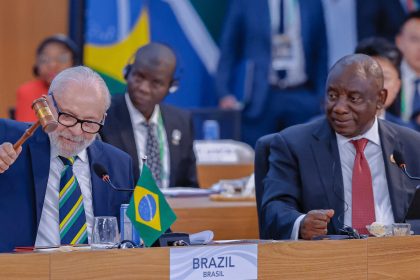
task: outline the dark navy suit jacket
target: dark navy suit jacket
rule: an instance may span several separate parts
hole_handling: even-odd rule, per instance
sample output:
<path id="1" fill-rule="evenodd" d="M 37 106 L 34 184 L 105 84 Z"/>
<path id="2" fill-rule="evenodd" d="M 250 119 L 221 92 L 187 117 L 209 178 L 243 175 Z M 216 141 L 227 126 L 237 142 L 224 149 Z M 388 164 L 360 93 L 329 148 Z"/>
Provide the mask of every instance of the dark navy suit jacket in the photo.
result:
<path id="1" fill-rule="evenodd" d="M 247 78 L 252 82 L 250 91 L 251 95 L 247 101 L 244 113 L 249 117 L 255 117 L 263 113 L 269 94 L 269 87 L 268 80 L 271 61 L 271 27 L 268 0 L 233 0 L 227 14 L 221 41 L 221 55 L 216 76 L 216 88 L 220 98 L 233 93 L 233 83 L 239 67 L 243 64 L 249 65 L 251 69 Z M 301 23 L 301 35 L 305 61 L 305 69 L 308 79 L 305 89 L 311 91 L 319 97 L 319 104 L 313 104 L 318 107 L 324 96 L 325 79 L 327 72 L 327 46 L 325 26 L 321 2 L 317 0 L 299 0 Z M 313 102 L 312 98 L 309 102 Z"/>
<path id="2" fill-rule="evenodd" d="M 12 166 L 5 172 L 0 175 L 0 252 L 12 251 L 17 246 L 33 246 L 35 242 L 45 197 L 50 165 L 50 148 L 49 137 L 39 128 L 34 134 L 23 146 L 22 152 Z M 115 216 L 119 218 L 119 210 L 121 203 L 128 203 L 132 192 L 117 192 L 112 189 L 95 174 L 91 165 L 96 162 L 101 163 L 108 171 L 112 181 L 117 186 L 128 188 L 134 187 L 131 159 L 127 154 L 107 144 L 95 140 L 87 150 L 89 159 L 92 187 L 93 211 L 94 216 Z M 28 124 L 8 120 L 0 119 L 0 143 L 9 142 L 13 143 L 22 135 Z"/>
<path id="3" fill-rule="evenodd" d="M 194 141 L 192 119 L 189 113 L 169 105 L 160 104 L 161 113 L 167 137 L 170 161 L 170 173 L 169 186 L 198 187 L 196 167 L 196 160 L 193 148 L 193 139 Z M 121 149 L 129 154 L 133 160 L 133 174 L 136 181 L 139 176 L 139 167 L 138 154 L 130 117 L 124 95 L 117 95 L 112 98 L 112 103 L 110 108 L 107 112 L 107 116 L 105 124 L 100 133 L 102 140 Z M 179 142 L 172 138 L 174 130 L 180 131 L 180 137 Z"/>
<path id="4" fill-rule="evenodd" d="M 262 197 L 262 230 L 266 238 L 281 239 L 289 239 L 295 220 L 302 214 L 315 209 L 334 209 L 335 213 L 328 227 L 328 234 L 338 234 L 343 225 L 344 203 L 344 191 L 339 154 L 335 133 L 324 117 L 309 123 L 288 128 L 277 134 L 271 143 L 269 172 L 264 182 L 264 189 Z M 420 170 L 420 150 L 418 149 L 420 141 L 420 134 L 413 130 L 393 124 L 379 119 L 379 131 L 391 203 L 395 221 L 399 223 L 403 221 L 410 202 L 418 183 L 407 178 L 396 165 L 390 162 L 390 156 L 395 148 L 403 154 L 409 171 L 415 172 Z"/>
<path id="5" fill-rule="evenodd" d="M 356 4 L 357 10 L 357 26 L 358 40 L 374 36 L 384 37 L 393 42 L 406 16 L 406 12 L 401 4 L 400 0 L 357 0 Z"/>

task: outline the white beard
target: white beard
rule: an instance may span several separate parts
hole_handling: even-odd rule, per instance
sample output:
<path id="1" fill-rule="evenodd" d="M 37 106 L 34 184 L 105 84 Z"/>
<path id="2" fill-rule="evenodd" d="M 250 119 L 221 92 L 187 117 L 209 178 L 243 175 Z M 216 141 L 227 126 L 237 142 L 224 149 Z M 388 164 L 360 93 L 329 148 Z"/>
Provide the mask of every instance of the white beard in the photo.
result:
<path id="1" fill-rule="evenodd" d="M 85 149 L 90 146 L 90 144 L 95 140 L 94 136 L 92 139 L 86 139 L 82 135 L 78 136 L 74 136 L 70 133 L 65 131 L 57 132 L 59 131 L 55 131 L 51 133 L 50 132 L 49 136 L 51 144 L 55 147 L 59 155 L 67 158 L 75 156 Z M 69 139 L 76 143 L 69 143 L 63 142 L 66 140 L 60 139 L 60 136 Z"/>

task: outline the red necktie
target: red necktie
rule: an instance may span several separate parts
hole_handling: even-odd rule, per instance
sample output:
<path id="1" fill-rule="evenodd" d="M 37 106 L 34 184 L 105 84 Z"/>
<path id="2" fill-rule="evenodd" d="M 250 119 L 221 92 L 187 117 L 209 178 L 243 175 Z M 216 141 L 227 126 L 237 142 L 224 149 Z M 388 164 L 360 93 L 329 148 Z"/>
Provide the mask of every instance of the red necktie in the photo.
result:
<path id="1" fill-rule="evenodd" d="M 352 181 L 352 225 L 359 233 L 366 234 L 368 233 L 365 225 L 369 225 L 375 221 L 375 213 L 373 192 L 372 185 L 372 178 L 369 166 L 364 154 L 364 150 L 368 142 L 364 137 L 363 139 L 355 140 L 351 141 L 356 150 L 356 154 L 353 168 Z"/>

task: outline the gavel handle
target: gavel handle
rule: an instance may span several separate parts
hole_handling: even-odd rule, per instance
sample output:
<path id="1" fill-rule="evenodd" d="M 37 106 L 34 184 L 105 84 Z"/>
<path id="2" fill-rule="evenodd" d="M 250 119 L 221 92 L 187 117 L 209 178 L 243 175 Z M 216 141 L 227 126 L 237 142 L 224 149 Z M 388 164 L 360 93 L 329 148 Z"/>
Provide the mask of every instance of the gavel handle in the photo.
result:
<path id="1" fill-rule="evenodd" d="M 13 146 L 13 147 L 16 151 L 29 137 L 33 135 L 33 132 L 40 126 L 40 122 L 38 119 L 38 121 L 31 125 L 25 132 L 21 137 Z"/>

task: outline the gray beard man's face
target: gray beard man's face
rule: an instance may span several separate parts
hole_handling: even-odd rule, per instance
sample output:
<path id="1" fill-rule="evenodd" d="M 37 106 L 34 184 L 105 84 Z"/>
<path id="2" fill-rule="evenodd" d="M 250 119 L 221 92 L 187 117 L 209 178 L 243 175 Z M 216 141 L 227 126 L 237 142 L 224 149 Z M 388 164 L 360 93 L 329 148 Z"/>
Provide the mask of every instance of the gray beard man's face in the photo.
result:
<path id="1" fill-rule="evenodd" d="M 59 155 L 65 157 L 72 157 L 78 154 L 89 146 L 93 142 L 95 138 L 95 134 L 89 135 L 90 137 L 86 137 L 86 133 L 79 135 L 75 136 L 71 134 L 71 132 L 65 129 L 61 130 L 57 129 L 57 130 L 49 134 L 50 139 L 51 143 L 56 149 Z"/>

